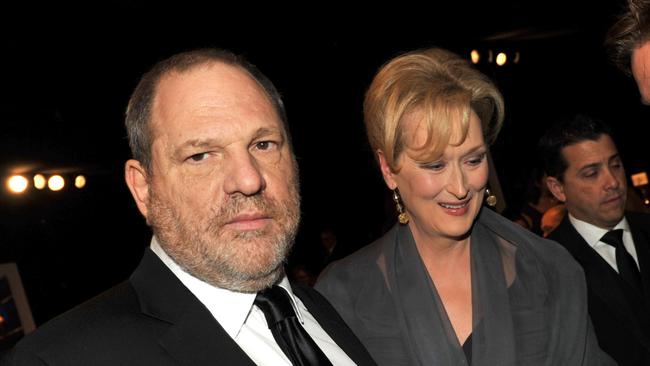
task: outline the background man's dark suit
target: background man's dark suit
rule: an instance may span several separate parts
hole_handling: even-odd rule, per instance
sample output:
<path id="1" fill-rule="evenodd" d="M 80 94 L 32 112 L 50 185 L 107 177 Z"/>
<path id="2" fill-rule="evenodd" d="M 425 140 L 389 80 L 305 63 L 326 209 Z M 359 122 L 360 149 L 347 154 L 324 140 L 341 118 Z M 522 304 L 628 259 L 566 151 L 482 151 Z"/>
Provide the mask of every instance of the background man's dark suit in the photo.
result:
<path id="1" fill-rule="evenodd" d="M 255 365 L 199 301 L 148 248 L 143 259 L 129 280 L 90 301 L 46 324 L 14 349 L 13 362 L 6 360 L 9 365 L 157 365 Z M 324 329 L 349 357 L 359 365 L 375 365 L 371 357 L 329 303 L 313 289 L 293 285 L 293 290 Z"/>
<path id="2" fill-rule="evenodd" d="M 639 262 L 644 289 L 645 301 L 638 295 L 596 251 L 592 249 L 577 231 L 566 216 L 556 230 L 548 238 L 558 242 L 569 250 L 569 251 L 582 266 L 587 280 L 589 312 L 596 332 L 600 347 L 618 361 L 620 365 L 650 365 L 650 215 L 627 213 L 626 217 L 632 233 Z"/>

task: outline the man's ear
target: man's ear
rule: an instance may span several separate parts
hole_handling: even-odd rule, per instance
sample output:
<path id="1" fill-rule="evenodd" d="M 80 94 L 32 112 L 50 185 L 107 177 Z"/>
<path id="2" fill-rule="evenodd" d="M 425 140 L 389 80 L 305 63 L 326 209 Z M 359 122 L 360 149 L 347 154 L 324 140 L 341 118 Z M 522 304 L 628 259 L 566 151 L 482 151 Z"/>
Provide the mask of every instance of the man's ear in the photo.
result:
<path id="1" fill-rule="evenodd" d="M 566 196 L 564 190 L 564 186 L 562 182 L 560 182 L 557 178 L 553 177 L 546 177 L 546 182 L 545 182 L 549 190 L 553 195 L 555 198 L 561 202 L 566 202 Z"/>
<path id="2" fill-rule="evenodd" d="M 394 173 L 387 163 L 385 156 L 381 150 L 376 151 L 377 158 L 379 162 L 381 172 L 384 180 L 386 184 L 390 190 L 394 190 L 398 187 L 394 177 Z"/>
<path id="3" fill-rule="evenodd" d="M 134 199 L 139 210 L 146 219 L 148 218 L 149 186 L 149 182 L 146 171 L 139 161 L 130 158 L 125 164 L 125 181 Z"/>

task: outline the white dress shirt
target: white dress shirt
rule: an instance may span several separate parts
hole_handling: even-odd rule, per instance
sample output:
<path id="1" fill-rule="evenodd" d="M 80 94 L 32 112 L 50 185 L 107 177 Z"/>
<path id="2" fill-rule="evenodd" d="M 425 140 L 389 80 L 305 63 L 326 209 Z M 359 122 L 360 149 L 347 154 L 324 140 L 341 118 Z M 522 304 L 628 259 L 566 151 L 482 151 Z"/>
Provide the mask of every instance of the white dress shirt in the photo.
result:
<path id="1" fill-rule="evenodd" d="M 168 256 L 154 236 L 151 243 L 151 249 L 161 260 L 196 297 L 209 311 L 226 332 L 257 365 L 266 365 L 273 366 L 284 365 L 291 366 L 291 362 L 277 344 L 267 324 L 264 314 L 254 303 L 256 293 L 241 293 L 213 286 L 187 273 L 172 259 Z M 345 353 L 321 327 L 316 320 L 309 312 L 300 299 L 293 294 L 286 274 L 278 285 L 288 292 L 298 319 L 303 327 L 334 365 L 356 365 Z"/>
<path id="2" fill-rule="evenodd" d="M 615 249 L 614 247 L 599 240 L 609 231 L 609 230 L 598 227 L 584 221 L 577 219 L 569 214 L 569 219 L 576 230 L 591 247 L 615 270 L 618 272 Z M 638 269 L 638 262 L 637 255 L 632 236 L 627 220 L 624 218 L 611 230 L 618 229 L 623 229 L 623 240 L 624 246 L 633 258 L 636 263 Z"/>

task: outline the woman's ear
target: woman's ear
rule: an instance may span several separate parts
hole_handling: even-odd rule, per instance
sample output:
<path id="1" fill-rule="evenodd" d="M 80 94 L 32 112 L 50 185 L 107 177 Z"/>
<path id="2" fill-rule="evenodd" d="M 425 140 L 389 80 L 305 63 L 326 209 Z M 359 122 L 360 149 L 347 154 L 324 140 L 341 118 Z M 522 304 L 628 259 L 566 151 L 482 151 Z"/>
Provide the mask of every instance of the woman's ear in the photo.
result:
<path id="1" fill-rule="evenodd" d="M 386 184 L 390 190 L 394 190 L 397 188 L 397 184 L 395 180 L 395 174 L 390 167 L 387 162 L 383 152 L 379 148 L 376 152 L 377 158 L 379 162 L 381 172 L 384 180 Z"/>

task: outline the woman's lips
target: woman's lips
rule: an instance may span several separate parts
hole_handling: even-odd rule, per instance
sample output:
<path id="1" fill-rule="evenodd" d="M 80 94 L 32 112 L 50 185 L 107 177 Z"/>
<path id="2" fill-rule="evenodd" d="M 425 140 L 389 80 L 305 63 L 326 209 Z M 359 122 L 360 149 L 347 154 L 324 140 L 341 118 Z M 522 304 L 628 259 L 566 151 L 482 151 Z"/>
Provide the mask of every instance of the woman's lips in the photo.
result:
<path id="1" fill-rule="evenodd" d="M 446 213 L 453 216 L 460 216 L 464 215 L 468 212 L 469 206 L 471 199 L 467 199 L 467 200 L 459 202 L 439 202 L 438 204 L 443 210 Z"/>

